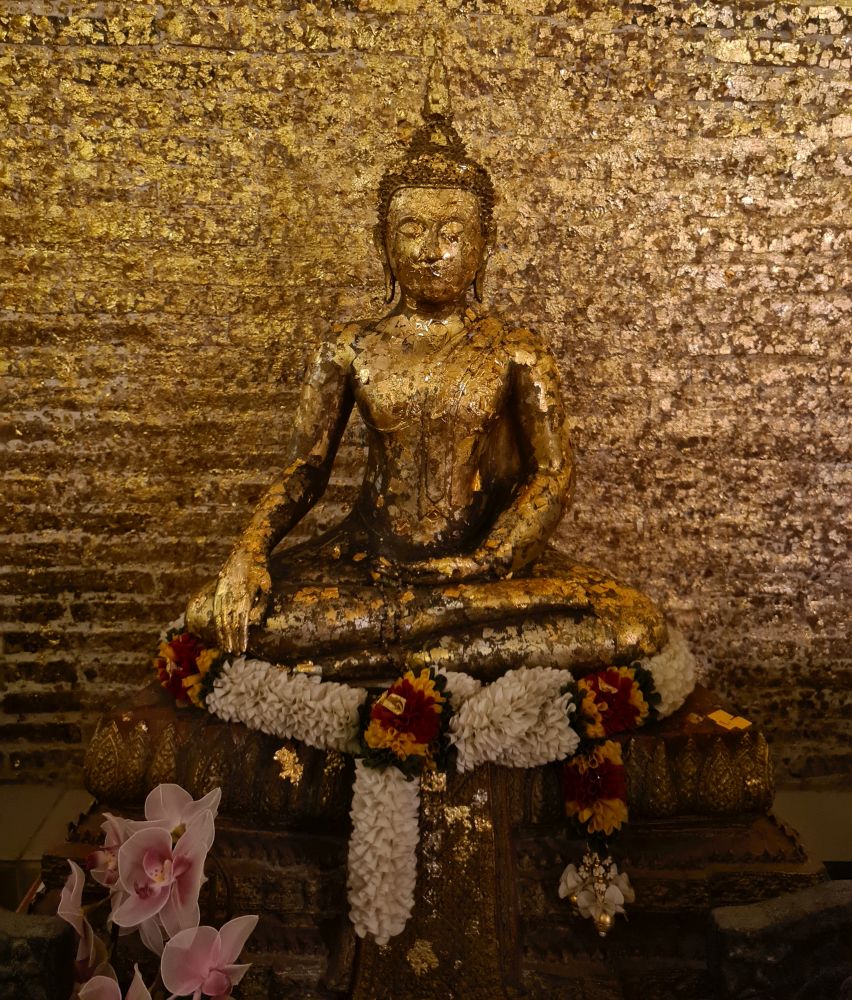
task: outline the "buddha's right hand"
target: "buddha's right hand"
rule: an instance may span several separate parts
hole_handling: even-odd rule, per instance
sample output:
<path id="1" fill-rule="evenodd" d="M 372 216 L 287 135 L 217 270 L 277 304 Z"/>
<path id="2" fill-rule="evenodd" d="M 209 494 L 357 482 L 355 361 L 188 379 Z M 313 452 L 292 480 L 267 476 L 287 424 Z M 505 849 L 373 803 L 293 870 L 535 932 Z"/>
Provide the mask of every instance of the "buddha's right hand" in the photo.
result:
<path id="1" fill-rule="evenodd" d="M 237 546 L 228 558 L 218 576 L 214 597 L 213 612 L 217 635 L 220 646 L 224 651 L 239 654 L 245 651 L 248 643 L 248 630 L 250 625 L 259 623 L 266 608 L 271 582 L 265 557 L 254 553 L 242 546 Z"/>

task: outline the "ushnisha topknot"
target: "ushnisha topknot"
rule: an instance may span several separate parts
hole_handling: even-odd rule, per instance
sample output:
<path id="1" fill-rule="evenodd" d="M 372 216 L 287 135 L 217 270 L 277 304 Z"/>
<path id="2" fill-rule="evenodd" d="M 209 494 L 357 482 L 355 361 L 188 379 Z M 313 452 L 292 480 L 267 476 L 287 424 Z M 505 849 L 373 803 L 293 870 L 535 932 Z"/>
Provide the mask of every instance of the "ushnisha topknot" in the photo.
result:
<path id="1" fill-rule="evenodd" d="M 477 197 L 480 207 L 480 220 L 484 237 L 489 240 L 493 231 L 494 188 L 486 169 L 470 158 L 459 134 L 454 126 L 449 97 L 448 74 L 443 62 L 441 50 L 438 46 L 430 68 L 423 111 L 423 125 L 417 130 L 402 161 L 386 171 L 380 182 L 378 196 L 378 210 L 379 222 L 383 231 L 386 224 L 391 200 L 397 190 L 407 187 L 452 187 L 470 191 Z"/>

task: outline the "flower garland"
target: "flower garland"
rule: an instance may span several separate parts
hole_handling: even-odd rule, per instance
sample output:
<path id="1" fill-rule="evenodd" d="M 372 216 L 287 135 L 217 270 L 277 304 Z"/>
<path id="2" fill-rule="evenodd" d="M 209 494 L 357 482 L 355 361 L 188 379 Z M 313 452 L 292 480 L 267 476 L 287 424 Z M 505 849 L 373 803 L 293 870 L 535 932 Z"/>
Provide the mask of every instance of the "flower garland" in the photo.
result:
<path id="1" fill-rule="evenodd" d="M 414 908 L 419 834 L 420 779 L 409 780 L 397 766 L 380 770 L 369 766 L 365 760 L 357 760 L 351 812 L 353 828 L 349 843 L 347 888 L 351 920 L 358 936 L 372 935 L 380 946 L 403 930 Z"/>
<path id="2" fill-rule="evenodd" d="M 206 700 L 206 709 L 223 720 L 242 722 L 250 728 L 283 738 L 298 740 L 318 749 L 333 749 L 351 752 L 356 750 L 361 706 L 367 697 L 367 691 L 343 684 L 323 682 L 319 676 L 302 672 L 292 673 L 264 661 L 240 657 L 223 665 Z"/>
<path id="3" fill-rule="evenodd" d="M 516 668 L 487 686 L 464 674 L 429 668 L 406 672 L 384 691 L 374 692 L 320 679 L 320 675 L 243 657 L 230 661 L 217 650 L 209 650 L 178 621 L 166 636 L 154 665 L 162 685 L 179 699 L 204 707 L 222 720 L 242 722 L 250 728 L 315 747 L 350 752 L 357 758 L 351 814 L 353 825 L 349 848 L 348 894 L 351 919 L 358 936 L 372 935 L 380 945 L 402 931 L 413 910 L 416 878 L 420 776 L 427 769 L 467 771 L 484 763 L 527 768 L 561 760 L 566 815 L 593 839 L 609 836 L 627 821 L 626 779 L 620 744 L 611 738 L 676 711 L 695 684 L 695 662 L 681 633 L 670 628 L 668 645 L 657 655 L 626 667 L 609 667 L 575 680 L 569 671 L 543 667 Z M 608 856 L 603 862 L 590 847 L 579 870 L 569 864 L 562 882 L 580 915 L 591 917 L 603 935 L 632 896 L 628 879 Z"/>
<path id="4" fill-rule="evenodd" d="M 563 759 L 574 752 L 580 739 L 568 721 L 574 709 L 570 687 L 572 676 L 569 672 L 551 668 L 537 667 L 511 670 L 491 684 L 473 693 L 461 703 L 450 724 L 450 737 L 458 752 L 457 769 L 462 772 L 486 762 L 515 767 L 532 767 Z"/>

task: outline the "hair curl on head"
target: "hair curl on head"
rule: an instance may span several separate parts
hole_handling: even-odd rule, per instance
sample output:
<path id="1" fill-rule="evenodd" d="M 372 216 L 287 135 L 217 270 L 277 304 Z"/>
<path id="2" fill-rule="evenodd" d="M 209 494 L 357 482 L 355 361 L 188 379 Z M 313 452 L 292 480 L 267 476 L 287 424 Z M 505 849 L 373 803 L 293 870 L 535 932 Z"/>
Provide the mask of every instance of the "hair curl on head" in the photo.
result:
<path id="1" fill-rule="evenodd" d="M 486 170 L 468 156 L 462 140 L 448 115 L 439 113 L 425 115 L 424 125 L 417 131 L 402 162 L 385 173 L 380 182 L 378 196 L 378 219 L 383 233 L 386 227 L 390 203 L 395 192 L 405 187 L 450 187 L 469 191 L 477 197 L 480 208 L 480 222 L 484 238 L 489 241 L 493 234 L 493 212 L 495 201 L 494 187 Z"/>

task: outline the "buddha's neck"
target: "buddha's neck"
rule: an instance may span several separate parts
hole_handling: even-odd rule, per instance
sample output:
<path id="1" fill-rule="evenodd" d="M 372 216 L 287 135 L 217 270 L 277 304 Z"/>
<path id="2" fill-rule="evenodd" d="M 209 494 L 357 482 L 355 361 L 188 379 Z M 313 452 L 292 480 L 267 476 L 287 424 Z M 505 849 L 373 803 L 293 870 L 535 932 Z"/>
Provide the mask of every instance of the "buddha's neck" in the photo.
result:
<path id="1" fill-rule="evenodd" d="M 465 325 L 466 321 L 465 315 L 468 305 L 464 299 L 444 304 L 432 304 L 412 299 L 404 295 L 398 306 L 393 311 L 394 315 L 402 316 L 413 322 L 421 322 L 426 324 L 437 323 L 442 323 L 446 325 Z"/>

